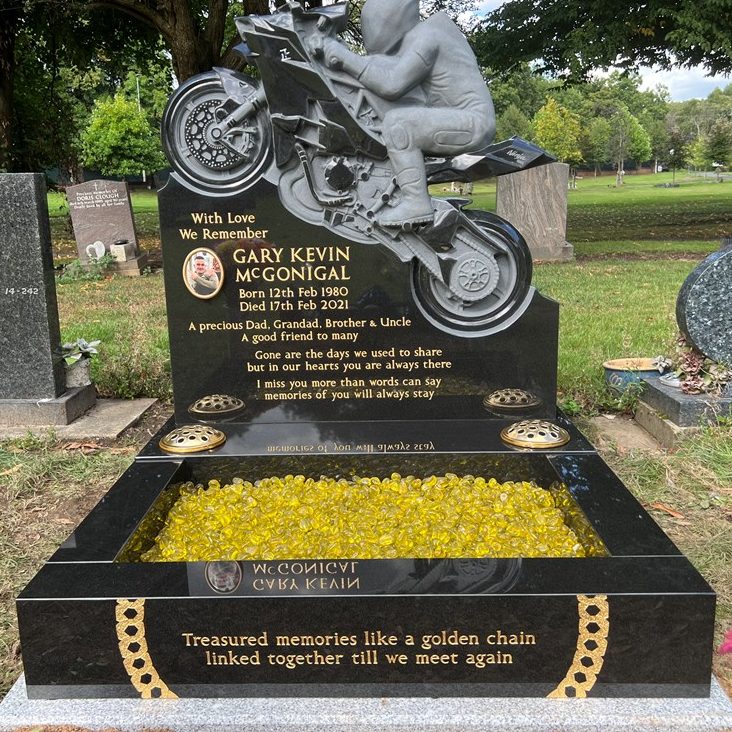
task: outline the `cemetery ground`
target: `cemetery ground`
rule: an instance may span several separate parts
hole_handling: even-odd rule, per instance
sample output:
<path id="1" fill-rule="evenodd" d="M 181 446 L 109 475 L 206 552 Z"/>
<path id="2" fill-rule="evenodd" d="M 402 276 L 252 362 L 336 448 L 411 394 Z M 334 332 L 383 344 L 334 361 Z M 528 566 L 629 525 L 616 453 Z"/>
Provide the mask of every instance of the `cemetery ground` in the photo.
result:
<path id="1" fill-rule="evenodd" d="M 633 398 L 617 401 L 604 388 L 601 365 L 605 359 L 632 356 L 653 356 L 671 353 L 676 329 L 674 311 L 677 293 L 686 276 L 702 258 L 718 248 L 721 237 L 732 230 L 732 181 L 721 183 L 676 173 L 677 188 L 659 188 L 673 177 L 669 174 L 626 176 L 625 186 L 615 189 L 613 176 L 585 176 L 569 196 L 569 239 L 575 246 L 577 260 L 570 264 L 535 266 L 534 282 L 541 291 L 561 302 L 559 380 L 560 402 L 593 440 L 591 415 L 610 411 L 618 421 L 633 408 Z M 63 443 L 50 434 L 0 442 L 0 545 L 0 695 L 8 689 L 21 671 L 13 599 L 51 553 L 126 468 L 170 410 L 161 405 L 116 443 Z M 632 450 L 601 440 L 599 446 L 604 458 L 718 592 L 716 646 L 732 624 L 732 415 L 720 415 L 719 424 L 683 442 L 676 451 Z M 102 396 L 171 398 L 167 331 L 162 276 L 155 272 L 139 278 L 114 277 L 60 281 L 57 288 L 63 339 L 101 339 L 100 355 L 93 365 L 93 377 Z M 159 262 L 156 201 L 153 192 L 132 194 L 141 248 L 153 254 L 153 263 Z M 49 196 L 57 264 L 77 256 L 60 195 Z M 732 694 L 732 656 L 715 654 L 714 669 L 728 692 Z M 495 186 L 477 183 L 473 196 L 476 206 L 493 209 Z"/>

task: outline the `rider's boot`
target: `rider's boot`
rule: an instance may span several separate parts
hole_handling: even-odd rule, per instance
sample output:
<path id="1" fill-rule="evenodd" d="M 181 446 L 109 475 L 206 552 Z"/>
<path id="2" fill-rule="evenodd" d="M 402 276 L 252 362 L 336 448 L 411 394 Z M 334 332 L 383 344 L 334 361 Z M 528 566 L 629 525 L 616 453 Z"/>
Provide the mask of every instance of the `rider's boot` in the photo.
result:
<path id="1" fill-rule="evenodd" d="M 428 192 L 423 153 L 419 150 L 404 150 L 402 151 L 390 151 L 390 158 L 396 173 L 396 180 L 401 193 L 401 201 L 394 207 L 385 207 L 378 219 L 380 224 L 385 227 L 399 228 L 411 225 L 432 223 L 434 216 L 431 197 Z"/>

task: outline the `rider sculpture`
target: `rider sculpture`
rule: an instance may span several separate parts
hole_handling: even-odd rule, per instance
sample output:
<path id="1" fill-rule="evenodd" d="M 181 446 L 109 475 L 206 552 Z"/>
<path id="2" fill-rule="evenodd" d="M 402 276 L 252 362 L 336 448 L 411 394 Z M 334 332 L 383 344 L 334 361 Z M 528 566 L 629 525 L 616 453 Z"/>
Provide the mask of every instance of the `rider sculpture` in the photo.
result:
<path id="1" fill-rule="evenodd" d="M 444 331 L 466 337 L 482 337 L 503 330 L 521 318 L 532 301 L 530 250 L 518 231 L 495 214 L 465 207 L 465 201 L 429 197 L 428 182 L 465 181 L 524 170 L 553 160 L 540 148 L 518 137 L 491 144 L 495 129 L 494 106 L 473 54 L 460 29 L 442 12 L 420 21 L 418 0 L 366 0 L 360 17 L 366 56 L 351 52 L 337 37 L 348 25 L 347 7 L 343 3 L 308 9 L 295 0 L 286 0 L 273 15 L 236 18 L 243 44 L 240 50 L 258 68 L 259 80 L 221 67 L 185 81 L 171 98 L 162 125 L 164 147 L 181 183 L 207 196 L 233 196 L 257 186 L 260 179 L 275 186 L 284 209 L 306 223 L 321 226 L 355 244 L 384 247 L 400 262 L 411 265 L 410 286 L 415 305 L 429 322 Z"/>
<path id="2" fill-rule="evenodd" d="M 491 96 L 483 80 L 474 55 L 462 32 L 444 12 L 435 14 L 420 22 L 418 0 L 368 0 L 363 7 L 361 18 L 363 40 L 368 56 L 362 56 L 352 52 L 335 38 L 323 38 L 322 47 L 325 62 L 332 68 L 339 68 L 357 79 L 368 89 L 384 99 L 405 101 L 405 105 L 388 110 L 383 120 L 383 137 L 402 197 L 397 205 L 383 209 L 378 221 L 382 226 L 391 227 L 431 223 L 435 214 L 427 186 L 424 155 L 450 156 L 479 150 L 492 142 L 495 131 L 495 116 Z"/>

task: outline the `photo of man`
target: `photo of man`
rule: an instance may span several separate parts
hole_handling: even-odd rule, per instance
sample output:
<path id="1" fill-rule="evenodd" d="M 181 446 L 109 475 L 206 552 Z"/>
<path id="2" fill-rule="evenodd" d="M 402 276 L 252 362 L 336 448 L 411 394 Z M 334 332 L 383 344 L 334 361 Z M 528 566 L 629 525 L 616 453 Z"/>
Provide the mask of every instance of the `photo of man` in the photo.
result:
<path id="1" fill-rule="evenodd" d="M 190 253 L 185 261 L 183 269 L 184 281 L 189 292 L 200 299 L 208 299 L 214 297 L 219 291 L 223 283 L 223 270 L 218 256 L 212 251 L 208 249 L 200 249 Z"/>

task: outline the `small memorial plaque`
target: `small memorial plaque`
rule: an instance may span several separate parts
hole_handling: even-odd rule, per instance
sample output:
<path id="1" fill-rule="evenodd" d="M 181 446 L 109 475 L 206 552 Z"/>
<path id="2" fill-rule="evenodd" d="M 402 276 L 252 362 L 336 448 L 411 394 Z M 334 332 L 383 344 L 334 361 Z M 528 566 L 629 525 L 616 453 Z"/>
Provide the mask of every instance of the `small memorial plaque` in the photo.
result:
<path id="1" fill-rule="evenodd" d="M 121 242 L 126 242 L 133 245 L 133 252 L 138 246 L 127 183 L 105 180 L 94 180 L 67 188 L 67 196 L 80 260 L 84 265 L 108 252 L 112 246 Z"/>

